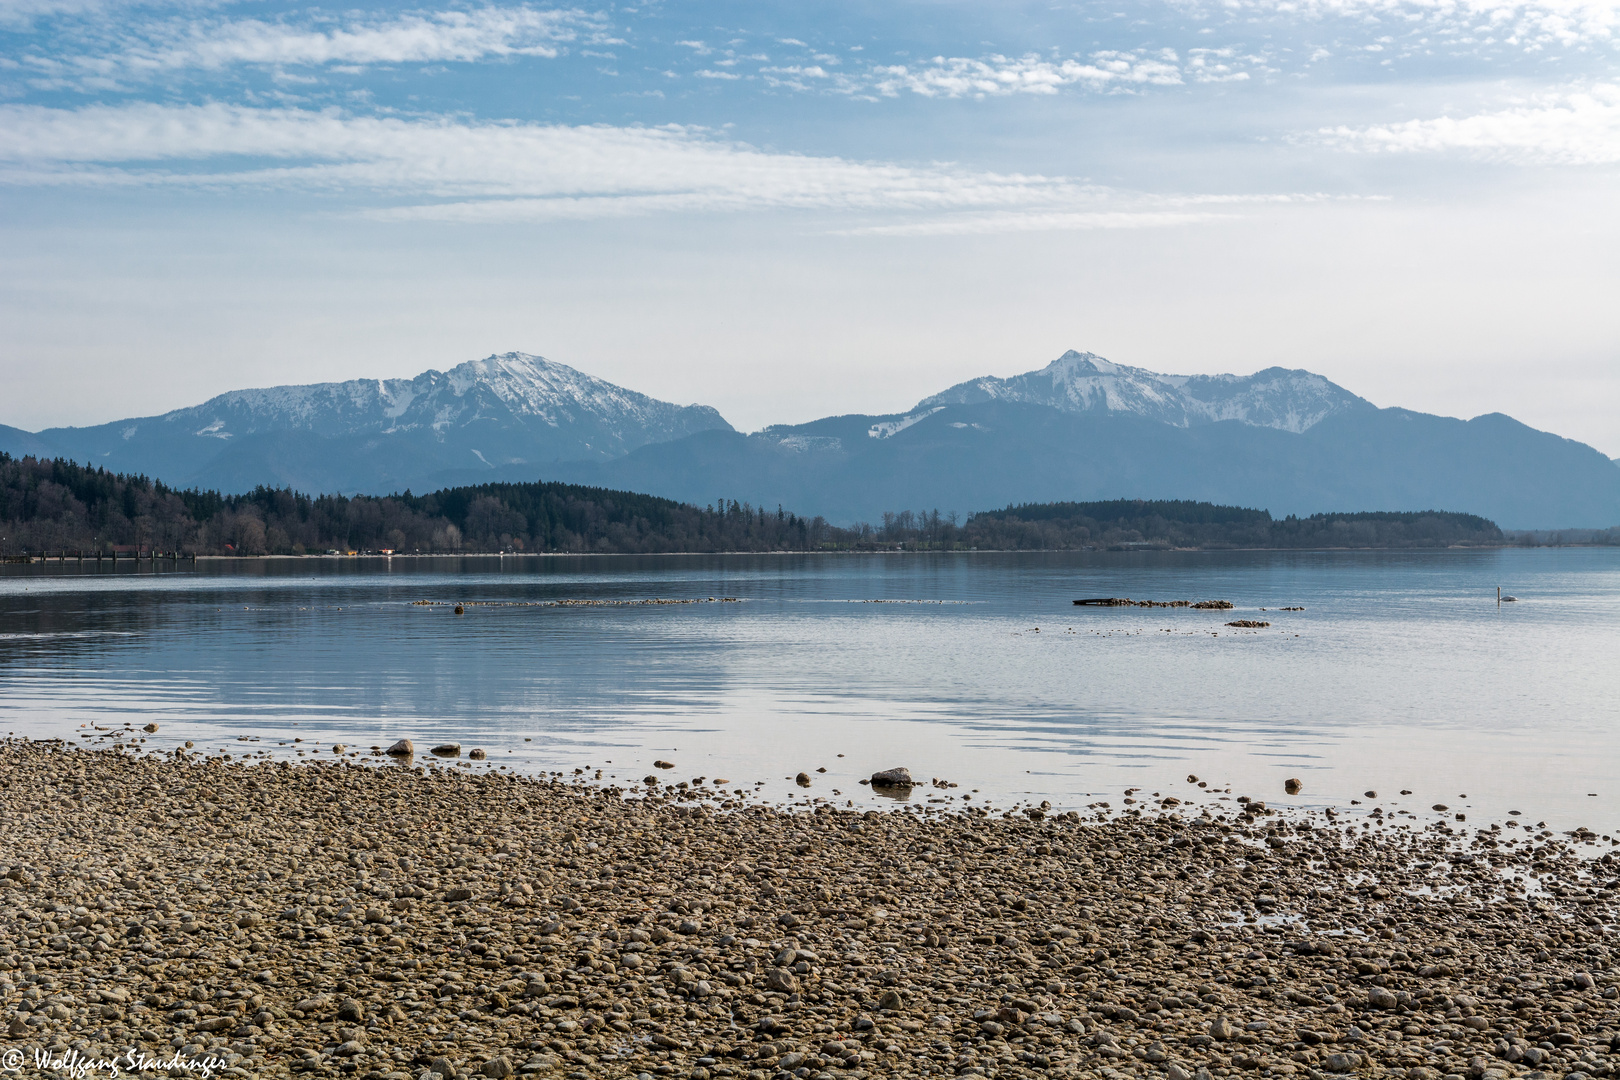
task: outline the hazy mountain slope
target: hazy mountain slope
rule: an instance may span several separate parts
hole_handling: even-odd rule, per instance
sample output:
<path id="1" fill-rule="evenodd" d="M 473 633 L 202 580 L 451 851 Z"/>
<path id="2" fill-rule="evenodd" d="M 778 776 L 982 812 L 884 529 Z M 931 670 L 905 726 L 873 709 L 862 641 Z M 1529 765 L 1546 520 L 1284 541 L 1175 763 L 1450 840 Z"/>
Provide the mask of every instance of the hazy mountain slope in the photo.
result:
<path id="1" fill-rule="evenodd" d="M 1396 410 L 1345 410 L 1299 433 L 1229 421 L 1178 428 L 1123 412 L 1074 413 L 1021 402 L 993 401 L 940 408 L 880 439 L 866 433 L 907 416 L 842 417 L 750 435 L 708 432 L 609 462 L 562 465 L 552 478 L 597 483 L 703 503 L 725 497 L 823 515 L 834 521 L 873 520 L 886 509 L 935 508 L 963 513 L 1020 502 L 1117 498 L 1183 498 L 1266 508 L 1278 516 L 1326 511 L 1447 509 L 1481 514 L 1508 528 L 1605 526 L 1620 521 L 1620 470 L 1590 447 L 1537 431 L 1497 414 L 1464 421 Z"/>
<path id="2" fill-rule="evenodd" d="M 210 486 L 238 492 L 260 483 L 284 484 L 315 491 L 382 491 L 415 484 L 419 489 L 446 474 L 487 475 L 504 466 L 530 467 L 565 459 L 607 460 L 645 445 L 728 425 L 713 408 L 666 403 L 537 356 L 511 352 L 404 380 L 367 380 L 234 391 L 194 407 L 87 428 L 48 429 L 33 437 L 53 453 L 91 464 L 157 476 L 172 484 Z"/>
<path id="3" fill-rule="evenodd" d="M 50 445 L 34 434 L 23 430 L 5 425 L 0 425 L 0 450 L 11 454 L 16 457 L 31 456 L 39 457 L 51 456 L 53 452 Z"/>
<path id="4" fill-rule="evenodd" d="M 987 377 L 964 382 L 920 402 L 915 413 L 943 405 L 1003 400 L 1045 405 L 1067 412 L 1128 413 L 1180 427 L 1230 420 L 1299 433 L 1335 413 L 1372 409 L 1372 404 L 1312 372 L 1272 367 L 1251 375 L 1178 376 L 1115 364 L 1099 356 L 1071 350 L 1044 368 L 1006 379 Z"/>
<path id="5" fill-rule="evenodd" d="M 1306 434 L 1306 441 L 1312 443 L 1326 479 L 1320 497 L 1337 498 L 1344 505 L 1372 508 L 1371 499 L 1397 500 L 1378 504 L 1378 508 L 1409 509 L 1427 506 L 1469 510 L 1492 518 L 1504 528 L 1600 528 L 1620 522 L 1620 470 L 1613 469 L 1604 455 L 1585 444 L 1532 428 L 1501 413 L 1486 414 L 1466 421 L 1391 408 L 1356 417 L 1336 416 Z"/>

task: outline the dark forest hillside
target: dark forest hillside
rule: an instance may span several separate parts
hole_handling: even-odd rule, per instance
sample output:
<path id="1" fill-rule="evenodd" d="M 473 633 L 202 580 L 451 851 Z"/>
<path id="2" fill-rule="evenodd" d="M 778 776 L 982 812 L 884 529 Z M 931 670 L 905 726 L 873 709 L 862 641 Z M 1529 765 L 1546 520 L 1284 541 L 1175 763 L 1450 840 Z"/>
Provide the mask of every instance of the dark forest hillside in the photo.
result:
<path id="1" fill-rule="evenodd" d="M 615 553 L 882 550 L 1028 550 L 1170 548 L 1355 548 L 1496 545 L 1508 542 L 1496 525 L 1478 516 L 1443 512 L 1322 514 L 1277 520 L 1264 511 L 1187 501 L 1134 501 L 1028 504 L 974 514 L 964 524 L 934 511 L 886 513 L 880 523 L 842 528 L 816 518 L 725 500 L 703 507 L 636 493 L 552 482 L 500 483 L 379 497 L 313 496 L 262 487 L 243 495 L 174 488 L 142 476 L 126 476 L 69 462 L 0 455 L 0 552 L 7 554 L 69 550 L 91 553 L 129 546 L 188 553 L 257 555 L 390 550 L 403 553 L 511 551 Z"/>
<path id="2" fill-rule="evenodd" d="M 1062 549 L 1082 547 L 1245 548 L 1397 548 L 1500 545 L 1506 538 L 1494 523 L 1476 515 L 1435 511 L 1336 513 L 1274 519 L 1265 511 L 1197 502 L 1112 500 L 1099 502 L 1030 504 L 976 514 L 967 524 L 980 546 L 1010 549 Z"/>
<path id="3" fill-rule="evenodd" d="M 657 497 L 559 483 L 493 484 L 449 489 L 422 496 L 308 496 L 283 489 L 258 488 L 244 495 L 225 496 L 213 491 L 177 490 L 145 477 L 120 475 L 60 460 L 14 459 L 0 454 L 0 551 L 7 553 L 68 549 L 92 551 L 130 545 L 203 554 L 292 554 L 389 549 L 402 552 L 526 551 L 625 552 L 814 550 L 852 534 L 824 523 L 734 503 L 703 509 Z"/>

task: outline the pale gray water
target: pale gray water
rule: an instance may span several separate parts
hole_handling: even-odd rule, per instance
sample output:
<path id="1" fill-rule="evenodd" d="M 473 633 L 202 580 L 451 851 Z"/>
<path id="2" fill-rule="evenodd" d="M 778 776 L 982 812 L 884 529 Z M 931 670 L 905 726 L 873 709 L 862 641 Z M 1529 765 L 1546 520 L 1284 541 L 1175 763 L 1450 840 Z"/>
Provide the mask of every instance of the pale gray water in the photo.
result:
<path id="1" fill-rule="evenodd" d="M 408 736 L 421 748 L 443 739 L 488 749 L 492 765 L 539 771 L 602 767 L 621 781 L 641 779 L 660 756 L 678 765 L 666 778 L 721 777 L 786 798 L 799 769 L 816 775 L 809 796 L 872 801 L 855 778 L 896 763 L 1002 806 L 1021 799 L 1074 808 L 1134 786 L 1186 796 L 1188 773 L 1277 804 L 1347 803 L 1368 788 L 1415 811 L 1438 801 L 1482 821 L 1515 809 L 1557 827 L 1620 828 L 1620 551 L 1608 548 L 1431 553 L 1211 553 L 652 557 L 204 562 L 194 570 L 9 566 L 0 571 L 0 732 L 77 739 L 83 725 L 161 725 L 149 749 L 194 739 L 199 749 L 290 754 L 343 742 L 364 750 Z M 1073 597 L 1108 595 L 1158 599 L 1230 598 L 1234 612 L 1073 608 Z M 534 606 L 543 601 L 737 597 L 742 603 L 575 607 Z M 1231 618 L 1269 618 L 1269 631 L 1228 630 Z M 415 606 L 414 600 L 506 602 L 514 606 Z M 1282 795 L 1287 776 L 1306 781 L 1299 799 Z M 1497 607 L 1497 585 L 1521 601 Z"/>

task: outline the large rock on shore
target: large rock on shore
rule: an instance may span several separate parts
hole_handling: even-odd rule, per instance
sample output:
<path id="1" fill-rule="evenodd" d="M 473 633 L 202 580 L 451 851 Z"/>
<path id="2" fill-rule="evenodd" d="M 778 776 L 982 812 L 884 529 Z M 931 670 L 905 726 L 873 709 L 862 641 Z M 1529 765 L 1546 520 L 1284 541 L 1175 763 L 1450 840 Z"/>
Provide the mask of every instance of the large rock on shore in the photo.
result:
<path id="1" fill-rule="evenodd" d="M 916 785 L 907 768 L 897 767 L 876 772 L 871 776 L 870 781 L 871 786 L 879 788 L 909 788 Z"/>

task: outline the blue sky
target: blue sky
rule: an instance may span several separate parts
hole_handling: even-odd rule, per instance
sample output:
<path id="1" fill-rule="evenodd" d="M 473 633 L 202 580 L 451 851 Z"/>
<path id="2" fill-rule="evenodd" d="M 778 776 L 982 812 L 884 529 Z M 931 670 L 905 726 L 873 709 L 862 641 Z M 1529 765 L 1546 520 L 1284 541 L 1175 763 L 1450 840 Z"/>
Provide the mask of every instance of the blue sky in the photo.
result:
<path id="1" fill-rule="evenodd" d="M 712 403 L 745 429 L 843 411 L 891 411 L 963 378 L 1030 370 L 1072 346 L 1161 371 L 1249 371 L 1272 364 L 1314 369 L 1377 401 L 1463 416 L 1499 409 L 1620 455 L 1620 0 L 1190 0 L 1059 3 L 403 4 L 330 8 L 265 3 L 0 0 L 0 366 L 11 388 L 0 421 L 30 428 L 159 411 L 242 385 L 411 373 L 510 348 L 537 352 L 665 398 Z"/>

